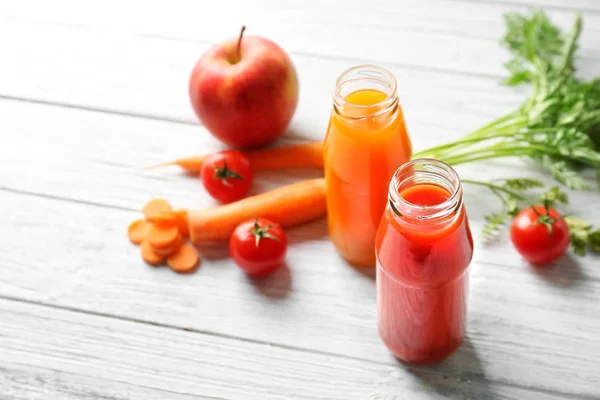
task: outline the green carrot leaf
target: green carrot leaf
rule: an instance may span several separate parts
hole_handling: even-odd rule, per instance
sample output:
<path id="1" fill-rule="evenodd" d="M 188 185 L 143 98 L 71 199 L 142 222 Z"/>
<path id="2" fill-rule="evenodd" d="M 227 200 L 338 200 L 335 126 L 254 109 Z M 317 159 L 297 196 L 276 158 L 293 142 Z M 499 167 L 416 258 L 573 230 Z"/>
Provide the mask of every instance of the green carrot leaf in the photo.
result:
<path id="1" fill-rule="evenodd" d="M 505 15 L 506 30 L 500 44 L 509 51 L 510 59 L 505 64 L 508 74 L 503 83 L 510 86 L 529 85 L 530 93 L 519 107 L 455 141 L 416 153 L 442 159 L 452 165 L 515 157 L 530 159 L 539 164 L 560 185 L 572 190 L 590 190 L 591 186 L 583 172 L 590 169 L 595 172 L 598 189 L 600 189 L 600 77 L 589 80 L 580 79 L 575 74 L 575 60 L 583 24 L 578 12 L 569 32 L 562 32 L 541 9 L 526 13 L 509 13 Z M 550 205 L 568 202 L 568 195 L 558 186 L 552 187 L 540 195 L 535 189 L 541 189 L 545 186 L 537 180 L 525 178 L 510 178 L 490 182 L 461 179 L 464 183 L 485 186 L 502 201 L 503 210 L 487 216 L 483 231 L 484 237 L 488 237 L 520 210 L 538 202 Z M 600 230 L 583 220 L 578 221 L 570 218 L 571 242 L 576 253 L 582 255 L 589 251 L 600 251 Z"/>
<path id="2" fill-rule="evenodd" d="M 568 226 L 570 236 L 571 246 L 576 254 L 582 256 L 586 255 L 588 248 L 595 252 L 600 251 L 600 230 L 592 231 L 592 225 L 588 222 L 580 218 L 571 216 L 566 216 L 564 219 Z"/>
<path id="3" fill-rule="evenodd" d="M 524 190 L 532 188 L 537 188 L 542 187 L 545 185 L 538 180 L 527 178 L 513 178 L 504 180 L 503 186 L 508 189 L 515 190 Z"/>
<path id="4" fill-rule="evenodd" d="M 496 213 L 485 216 L 486 223 L 484 226 L 481 234 L 484 241 L 489 240 L 499 229 L 511 216 L 505 212 Z"/>
<path id="5" fill-rule="evenodd" d="M 560 189 L 561 188 L 557 186 L 553 186 L 553 187 L 543 193 L 542 194 L 539 199 L 540 202 L 543 203 L 547 202 L 549 207 L 555 206 L 553 205 L 558 202 L 565 204 L 568 204 L 569 199 L 568 198 L 568 194 Z"/>

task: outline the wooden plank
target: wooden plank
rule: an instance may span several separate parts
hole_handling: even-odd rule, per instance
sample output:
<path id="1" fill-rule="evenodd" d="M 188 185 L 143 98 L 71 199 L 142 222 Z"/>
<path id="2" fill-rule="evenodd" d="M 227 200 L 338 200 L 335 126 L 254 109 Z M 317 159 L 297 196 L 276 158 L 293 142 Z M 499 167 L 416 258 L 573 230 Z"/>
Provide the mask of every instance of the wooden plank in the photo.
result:
<path id="1" fill-rule="evenodd" d="M 162 170 L 144 171 L 143 167 L 188 155 L 205 153 L 223 148 L 221 144 L 200 127 L 181 125 L 158 121 L 19 102 L 0 100 L 0 111 L 7 135 L 0 135 L 0 186 L 8 189 L 138 211 L 151 196 L 164 196 L 179 206 L 193 208 L 209 207 L 216 204 L 209 196 L 195 177 L 186 176 L 174 167 Z M 457 138 L 460 130 L 467 131 L 467 126 L 459 127 L 470 122 L 449 119 L 440 121 L 441 125 L 420 122 L 415 108 L 407 120 L 415 150 Z M 525 175 L 548 181 L 548 177 L 525 163 L 500 161 L 461 166 L 458 170 L 464 178 L 520 176 Z M 307 112 L 294 129 L 283 137 L 281 143 L 323 139 L 329 111 L 323 110 L 318 122 L 313 122 Z M 321 171 L 281 171 L 257 174 L 254 193 L 302 179 L 323 176 Z M 481 223 L 484 215 L 499 206 L 493 197 L 480 207 L 480 187 L 468 187 L 465 192 L 474 223 Z M 588 201 L 594 194 L 574 193 L 573 205 Z M 48 132 L 55 127 L 60 130 L 60 139 Z M 480 123 L 487 121 L 480 117 Z"/>
<path id="2" fill-rule="evenodd" d="M 0 43 L 10 61 L 0 65 L 0 95 L 59 103 L 79 107 L 84 107 L 196 124 L 197 120 L 190 106 L 187 91 L 189 73 L 196 60 L 208 45 L 181 41 L 164 40 L 154 37 L 124 36 L 118 33 L 90 30 L 69 26 L 43 25 L 47 46 L 39 48 L 39 28 L 37 24 L 8 22 L 0 25 Z M 477 117 L 483 119 L 519 103 L 522 96 L 517 91 L 501 87 L 498 78 L 470 77 L 444 72 L 430 72 L 384 63 L 397 77 L 402 102 L 410 118 L 431 123 L 431 107 L 438 109 L 436 121 L 439 125 L 459 123 L 465 125 L 465 119 L 470 119 L 469 123 L 477 123 Z M 292 57 L 300 77 L 300 102 L 291 128 L 320 129 L 319 134 L 323 136 L 331 106 L 331 93 L 336 79 L 344 70 L 362 62 L 358 60 L 320 59 L 299 54 Z M 18 43 L 7 38 L 16 36 L 20 38 Z"/>
<path id="3" fill-rule="evenodd" d="M 146 267 L 140 260 L 138 248 L 128 243 L 125 234 L 127 223 L 137 216 L 133 212 L 3 192 L 0 225 L 8 234 L 3 245 L 11 251 L 1 253 L 0 293 L 16 298 L 202 332 L 252 340 L 256 342 L 366 360 L 387 365 L 395 363 L 380 341 L 376 328 L 375 286 L 371 277 L 363 275 L 340 261 L 329 241 L 317 239 L 326 235 L 324 221 L 289 231 L 291 244 L 285 268 L 263 280 L 247 279 L 226 256 L 226 248 L 204 249 L 204 263 L 198 272 L 190 276 L 176 275 L 169 270 Z M 582 396 L 592 396 L 600 383 L 596 359 L 600 356 L 600 323 L 597 317 L 597 298 L 600 294 L 600 272 L 594 259 L 583 259 L 579 266 L 564 259 L 546 274 L 536 274 L 506 247 L 500 246 L 492 251 L 479 247 L 474 263 L 469 316 L 469 340 L 448 362 L 428 370 L 452 376 L 461 375 L 500 383 Z"/>
<path id="4" fill-rule="evenodd" d="M 533 7 L 554 8 L 562 10 L 576 10 L 587 13 L 594 13 L 600 11 L 600 4 L 595 0 L 571 0 L 567 2 L 563 0 L 459 0 L 461 1 L 465 1 L 485 3 L 492 5 L 509 5 L 523 7 Z"/>
<path id="5" fill-rule="evenodd" d="M 327 105 L 334 80 L 343 69 L 364 62 L 374 62 L 393 68 L 399 78 L 402 97 L 419 97 L 421 103 L 437 102 L 441 108 L 477 110 L 513 92 L 498 90 L 497 82 L 505 73 L 502 66 L 507 54 L 497 44 L 503 30 L 502 13 L 512 8 L 458 2 L 450 11 L 429 2 L 399 3 L 396 9 L 382 2 L 365 8 L 359 2 L 329 3 L 295 2 L 285 8 L 272 1 L 258 3 L 224 1 L 213 4 L 207 12 L 199 2 L 178 1 L 165 9 L 157 3 L 143 5 L 144 17 L 138 15 L 139 5 L 104 2 L 94 5 L 71 2 L 32 5 L 27 2 L 18 2 L 6 12 L 4 21 L 0 26 L 0 42 L 7 61 L 0 65 L 0 94 L 151 116 L 194 123 L 195 119 L 188 104 L 187 81 L 193 64 L 210 43 L 235 35 L 241 23 L 249 24 L 249 32 L 268 36 L 290 51 L 300 73 L 302 100 L 317 101 L 312 94 L 323 93 Z M 593 77 L 600 49 L 600 15 L 586 15 L 579 74 Z M 572 21 L 572 14 L 559 11 L 550 14 L 564 27 Z M 475 86 L 485 101 L 468 96 Z M 463 77 L 463 73 L 482 74 L 478 77 Z M 228 14 L 227 23 L 215 16 Z M 361 40 L 347 40 L 357 36 Z M 45 39 L 40 47 L 40 37 Z"/>
<path id="6" fill-rule="evenodd" d="M 18 102 L 0 101 L 0 109 L 4 123 L 12 134 L 0 136 L 0 187 L 12 190 L 132 210 L 139 210 L 151 196 L 164 196 L 178 206 L 200 208 L 216 205 L 195 177 L 186 176 L 175 169 L 143 171 L 143 167 L 190 154 L 200 154 L 220 149 L 222 145 L 201 128 L 136 118 Z M 284 171 L 258 174 L 252 194 L 299 180 L 322 176 L 322 171 Z M 458 168 L 464 177 L 521 176 L 524 163 L 481 163 Z M 448 142 L 452 137 L 446 126 L 410 123 L 415 149 L 422 149 L 436 142 Z M 466 188 L 466 196 L 475 231 L 479 232 L 485 214 L 498 209 L 499 205 L 495 198 L 487 198 L 483 203 L 486 207 L 477 206 L 482 202 L 478 187 Z M 319 140 L 325 126 L 320 129 L 296 129 L 297 135 L 287 134 L 281 142 L 292 142 L 304 139 Z M 60 126 L 60 141 L 48 133 L 48 126 Z M 539 172 L 526 174 L 540 179 L 546 177 Z M 573 204 L 587 200 L 586 195 L 582 194 Z M 325 234 L 322 226 L 319 237 Z M 302 122 L 296 126 L 306 125 Z"/>
<path id="7" fill-rule="evenodd" d="M 400 399 L 429 400 L 453 398 L 545 400 L 569 399 L 573 397 L 475 379 L 470 376 L 453 377 L 394 364 L 386 365 L 283 348 L 114 319 L 0 299 L 0 317 L 2 324 L 0 370 L 0 388 L 5 399 L 108 399 L 249 399 Z"/>
<path id="8" fill-rule="evenodd" d="M 86 374 L 79 371 L 63 372 L 63 364 L 64 356 L 56 355 L 54 360 L 46 363 L 52 366 L 44 368 L 36 367 L 41 357 L 49 358 L 46 354 L 40 354 L 22 353 L 21 356 L 26 362 L 21 361 L 12 363 L 4 359 L 0 359 L 0 388 L 3 400 L 47 400 L 51 399 L 70 400 L 95 399 L 110 400 L 161 400 L 168 399 L 177 400 L 220 399 L 216 397 L 201 397 L 182 394 L 169 390 L 159 390 L 146 387 L 142 384 L 136 385 L 117 380 L 100 379 L 94 375 L 89 367 Z M 7 349 L 2 349 L 2 355 L 7 354 Z M 113 368 L 122 368 L 116 362 Z M 24 330 L 32 327 L 22 326 Z M 80 356 L 85 357 L 85 353 Z"/>
<path id="9" fill-rule="evenodd" d="M 201 208 L 215 204 L 196 178 L 182 176 L 176 168 L 144 172 L 143 167 L 188 155 L 201 154 L 223 148 L 222 144 L 200 127 L 156 121 L 20 102 L 0 100 L 0 111 L 7 134 L 0 137 L 0 186 L 13 189 L 137 210 L 153 195 L 165 196 L 181 206 Z M 415 149 L 422 149 L 437 142 L 447 141 L 458 134 L 459 129 L 466 133 L 465 121 L 455 120 L 457 134 L 450 131 L 450 113 L 448 123 L 443 125 L 415 122 L 407 118 Z M 317 122 L 310 118 L 311 111 L 318 112 L 315 107 L 306 102 L 310 108 L 281 141 L 282 143 L 303 140 L 321 140 L 325 134 L 329 107 L 324 103 Z M 321 171 L 287 171 L 258 174 L 253 193 L 304 178 L 323 176 Z M 52 132 L 57 128 L 60 136 Z M 414 110 L 410 116 L 419 115 Z"/>
<path id="10" fill-rule="evenodd" d="M 503 13 L 527 8 L 523 2 L 506 5 L 490 2 L 454 1 L 450 3 L 443 1 L 378 1 L 370 3 L 368 7 L 358 0 L 310 1 L 286 1 L 269 0 L 258 2 L 248 2 L 237 0 L 224 0 L 209 7 L 191 0 L 171 1 L 168 8 L 160 3 L 147 4 L 138 0 L 122 4 L 116 0 L 91 3 L 85 6 L 73 0 L 61 0 L 54 7 L 38 3 L 34 14 L 30 0 L 11 7 L 4 15 L 12 20 L 58 23 L 112 31 L 164 37 L 169 39 L 198 40 L 212 42 L 236 35 L 242 25 L 248 25 L 248 34 L 257 33 L 273 38 L 291 51 L 347 58 L 363 58 L 372 53 L 377 61 L 396 59 L 400 62 L 439 68 L 461 65 L 469 71 L 477 66 L 467 66 L 470 51 L 486 43 L 490 45 L 486 55 L 499 55 L 497 41 L 504 32 Z M 585 15 L 590 35 L 584 35 L 584 48 L 599 50 L 595 24 L 600 16 L 591 13 Z M 569 11 L 548 9 L 548 14 L 561 26 L 569 26 L 577 8 L 575 3 Z M 133 18 L 141 6 L 145 6 L 144 15 Z M 475 63 L 487 63 L 483 57 L 474 57 Z M 400 50 L 397 55 L 389 46 L 390 42 Z M 458 49 L 465 59 L 459 61 L 456 53 Z M 490 70 L 479 71 L 490 75 Z"/>
<path id="11" fill-rule="evenodd" d="M 394 34 L 399 34 L 402 46 L 407 48 L 416 47 L 435 35 L 459 42 L 464 39 L 499 39 L 504 29 L 502 14 L 513 11 L 523 11 L 533 7 L 551 6 L 546 11 L 560 25 L 569 24 L 576 10 L 587 11 L 585 17 L 590 19 L 589 28 L 593 33 L 598 16 L 594 12 L 593 0 L 575 0 L 563 5 L 559 0 L 458 1 L 428 0 L 414 2 L 407 0 L 393 1 L 375 1 L 366 6 L 360 0 L 290 1 L 265 0 L 259 1 L 224 0 L 209 6 L 189 0 L 172 0 L 167 8 L 162 3 L 147 4 L 138 0 L 123 4 L 115 0 L 103 2 L 91 2 L 85 6 L 74 0 L 60 0 L 53 6 L 38 4 L 33 0 L 25 0 L 5 11 L 4 16 L 13 20 L 59 23 L 114 31 L 166 37 L 172 39 L 200 40 L 213 42 L 225 37 L 235 36 L 242 25 L 247 25 L 251 32 L 274 35 L 290 50 L 314 53 L 320 52 L 331 44 L 350 45 L 354 51 L 343 53 L 343 58 L 362 53 L 364 40 L 377 44 L 394 43 Z M 379 38 L 376 31 L 389 35 L 379 42 L 373 39 Z M 590 43 L 598 43 L 597 35 L 589 34 Z M 442 49 L 445 42 L 437 42 L 434 50 Z M 137 15 L 141 6 L 145 7 L 144 16 Z M 361 40 L 347 40 L 350 36 Z M 325 29 L 326 35 L 318 36 Z M 327 56 L 340 52 L 335 50 Z M 33 5 L 37 6 L 32 14 Z"/>
<path id="12" fill-rule="evenodd" d="M 176 281 L 163 285 L 154 274 L 122 278 L 122 265 L 140 266 L 133 251 L 124 262 L 126 247 L 100 240 L 120 234 L 130 215 L 103 222 L 104 212 L 97 211 L 95 218 L 85 220 L 98 227 L 91 242 L 66 241 L 62 236 L 48 243 L 48 248 L 92 248 L 64 263 L 62 255 L 52 252 L 50 261 L 37 254 L 40 249 L 21 244 L 9 260 L 20 254 L 33 254 L 24 271 L 12 271 L 4 278 L 11 294 L 55 304 L 141 319 L 150 314 L 151 321 L 210 331 L 219 323 L 218 332 L 264 340 L 264 325 L 285 319 L 284 326 L 266 329 L 266 335 L 280 335 L 277 344 L 312 349 L 316 342 L 321 350 L 389 363 L 388 355 L 378 342 L 374 326 L 372 283 L 365 279 L 355 283 L 356 271 L 338 272 L 346 266 L 339 262 L 327 241 L 305 243 L 305 239 L 326 234 L 323 222 L 294 231 L 294 264 L 290 268 L 292 289 L 285 288 L 286 277 L 251 288 L 226 260 L 211 260 L 206 266 L 228 269 L 199 281 Z M 559 268 L 540 276 L 529 273 L 505 244 L 477 255 L 478 274 L 486 267 L 484 278 L 476 281 L 475 301 L 473 343 L 437 372 L 461 372 L 481 378 L 481 371 L 500 382 L 593 396 L 596 372 L 590 360 L 596 357 L 597 337 L 594 302 L 597 290 L 594 261 L 586 260 L 580 270 L 564 260 Z M 133 122 L 125 118 L 93 117 L 91 113 L 63 112 L 50 108 L 23 105 L 3 108 L 3 122 L 12 135 L 2 135 L 3 167 L 0 182 L 5 188 L 120 207 L 135 208 L 149 196 L 161 191 L 182 204 L 207 205 L 211 203 L 194 181 L 166 174 L 145 175 L 134 169 L 146 161 L 184 154 L 192 143 L 202 149 L 217 148 L 219 143 L 201 138 L 199 128 L 169 124 Z M 161 114 L 173 82 L 161 82 L 152 101 L 146 101 L 147 89 L 124 80 L 107 89 L 118 72 L 89 75 L 76 67 L 54 78 L 43 75 L 49 83 L 48 99 L 55 99 L 56 89 L 72 76 L 74 85 L 60 92 L 65 101 L 121 112 L 130 102 L 137 108 L 124 110 L 145 115 L 151 102 L 159 118 L 193 121 L 183 110 L 184 99 Z M 49 206 L 43 201 L 28 204 L 20 200 L 8 201 L 4 226 L 29 226 L 35 237 L 19 236 L 21 243 L 46 243 L 51 236 L 63 233 L 69 238 L 85 235 L 82 226 L 63 224 L 71 215 L 84 216 L 91 208 L 61 202 L 59 207 Z M 308 90 L 311 106 L 298 114 L 294 139 L 321 136 L 329 107 L 329 87 L 327 93 Z M 435 114 L 442 126 L 455 127 L 476 123 L 477 115 L 461 122 L 470 114 L 443 110 Z M 319 60 L 302 65 L 302 71 L 314 70 L 310 83 L 324 88 L 339 71 L 336 66 L 328 79 L 315 79 L 323 65 Z M 423 124 L 414 136 L 424 144 L 448 132 Z M 432 93 L 422 96 L 421 114 L 423 119 L 431 119 Z M 18 82 L 4 86 L 30 90 L 33 98 L 41 98 L 37 78 L 29 87 Z M 263 188 L 288 181 L 277 174 L 266 176 Z M 46 211 L 25 219 L 19 211 L 22 206 Z M 61 143 L 48 133 L 47 127 L 61 126 Z M 215 310 L 206 321 L 197 322 L 205 316 L 196 309 L 197 305 Z M 74 31 L 66 29 L 64 52 L 68 55 Z M 454 96 L 462 86 L 446 91 L 432 85 L 432 92 Z M 128 55 L 116 34 L 112 43 L 125 59 Z M 50 286 L 55 274 L 40 270 L 50 265 L 59 277 L 57 289 Z M 184 283 L 184 308 L 170 298 L 179 294 Z M 412 87 L 416 94 L 426 80 L 423 74 Z M 522 360 L 519 351 L 530 345 L 534 350 Z M 106 248 L 115 249 L 123 258 L 108 257 Z M 154 296 L 148 305 L 139 305 L 139 297 Z M 9 71 L 19 76 L 20 64 L 11 64 Z M 106 276 L 96 277 L 95 267 L 105 268 Z M 98 33 L 94 43 L 102 44 L 105 32 Z M 208 288 L 207 294 L 191 294 L 199 288 Z M 333 288 L 324 288 L 323 279 L 328 277 Z M 74 87 L 91 84 L 94 92 Z M 261 296 L 281 297 L 278 304 Z M 573 333 L 573 326 L 582 327 L 584 334 Z M 54 216 L 46 224 L 38 222 L 48 215 Z M 79 210 L 72 214 L 62 209 L 67 206 Z M 173 138 L 185 138 L 177 144 L 167 143 Z M 483 368 L 472 360 L 478 358 L 485 361 Z M 498 293 L 498 282 L 502 282 L 505 292 Z M 98 71 L 95 60 L 86 64 Z M 89 266 L 82 273 L 74 266 Z M 308 327 L 295 328 L 310 319 Z M 483 102 L 476 96 L 471 99 L 475 104 Z M 297 254 L 317 251 L 302 258 Z M 581 310 L 581 315 L 572 315 L 573 309 Z M 129 71 L 118 78 L 136 75 Z M 152 82 L 151 78 L 143 77 L 140 82 Z M 457 102 L 460 110 L 466 96 Z M 246 319 L 240 327 L 240 313 Z M 482 219 L 474 218 L 476 228 Z M 469 205 L 482 198 L 473 197 Z M 176 87 L 183 89 L 181 78 Z M 568 371 L 558 370 L 568 364 Z M 496 83 L 481 77 L 492 86 Z M 145 275 L 156 272 L 144 269 Z M 339 312 L 343 317 L 331 318 Z"/>

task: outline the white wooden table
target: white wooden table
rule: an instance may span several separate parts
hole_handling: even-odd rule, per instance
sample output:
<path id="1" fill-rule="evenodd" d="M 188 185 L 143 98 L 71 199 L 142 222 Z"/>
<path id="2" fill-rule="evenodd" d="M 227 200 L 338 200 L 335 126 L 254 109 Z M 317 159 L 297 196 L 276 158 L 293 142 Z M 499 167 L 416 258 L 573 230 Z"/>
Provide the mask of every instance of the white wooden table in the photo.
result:
<path id="1" fill-rule="evenodd" d="M 569 26 L 575 8 L 582 11 L 584 22 L 579 64 L 582 75 L 600 75 L 600 0 L 327 1 L 229 0 L 112 1 L 18 0 L 0 4 L 0 294 L 0 399 L 409 399 L 600 399 L 600 258 L 565 257 L 545 272 L 535 273 L 514 251 L 505 232 L 492 244 L 477 243 L 472 272 L 467 340 L 445 363 L 431 367 L 407 367 L 396 362 L 378 338 L 375 321 L 375 287 L 373 277 L 342 263 L 327 238 L 325 220 L 291 229 L 287 267 L 265 279 L 249 280 L 227 257 L 225 249 L 206 250 L 201 268 L 193 275 L 179 276 L 168 269 L 146 267 L 125 234 L 127 224 L 138 216 L 138 210 L 151 196 L 163 196 L 179 207 L 203 208 L 214 204 L 198 181 L 172 169 L 148 172 L 141 167 L 186 155 L 199 154 L 222 148 L 196 121 L 188 101 L 187 82 L 193 63 L 210 44 L 236 35 L 244 23 L 249 33 L 268 36 L 289 52 L 298 70 L 301 86 L 300 103 L 289 131 L 281 143 L 323 138 L 328 121 L 334 80 L 345 68 L 368 61 L 389 68 L 396 77 L 415 149 L 454 139 L 518 105 L 525 94 L 499 85 L 506 54 L 497 44 L 504 31 L 502 14 L 532 5 L 545 7 L 549 16 L 563 27 Z M 466 201 L 475 236 L 480 232 L 485 214 L 501 206 L 487 193 L 466 187 Z M 523 163 L 503 161 L 459 168 L 463 176 L 522 175 Z M 260 173 L 253 192 L 320 175 L 319 172 Z M 570 211 L 583 213 L 600 225 L 600 193 L 573 193 Z"/>

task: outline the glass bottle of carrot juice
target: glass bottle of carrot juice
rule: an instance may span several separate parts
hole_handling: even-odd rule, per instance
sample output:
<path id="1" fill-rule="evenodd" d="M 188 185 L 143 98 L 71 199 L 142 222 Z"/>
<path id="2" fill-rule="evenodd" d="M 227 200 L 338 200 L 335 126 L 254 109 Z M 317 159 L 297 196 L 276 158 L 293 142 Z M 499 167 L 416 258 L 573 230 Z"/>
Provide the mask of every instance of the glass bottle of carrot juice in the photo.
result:
<path id="1" fill-rule="evenodd" d="M 377 235 L 377 291 L 378 329 L 383 342 L 395 356 L 405 361 L 415 363 L 428 363 L 440 361 L 453 352 L 461 343 L 465 334 L 468 285 L 468 269 L 473 253 L 473 242 L 466 212 L 463 203 L 460 180 L 454 170 L 448 165 L 440 161 L 428 159 L 418 159 L 405 164 L 396 172 L 389 185 L 389 201 Z"/>
<path id="2" fill-rule="evenodd" d="M 383 68 L 372 65 L 359 65 L 343 72 L 337 80 L 333 96 L 333 108 L 324 145 L 324 156 L 329 234 L 338 252 L 350 263 L 361 266 L 375 266 L 375 236 L 387 202 L 387 194 L 389 182 L 397 168 L 411 159 L 412 147 L 406 129 L 402 109 L 399 103 L 396 80 L 390 72 Z"/>

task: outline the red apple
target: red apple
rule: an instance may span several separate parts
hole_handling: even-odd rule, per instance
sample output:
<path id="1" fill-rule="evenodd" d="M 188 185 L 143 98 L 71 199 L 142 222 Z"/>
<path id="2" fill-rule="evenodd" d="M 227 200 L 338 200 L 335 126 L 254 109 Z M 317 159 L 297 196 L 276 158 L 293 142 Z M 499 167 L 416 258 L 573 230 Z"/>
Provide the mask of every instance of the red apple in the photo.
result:
<path id="1" fill-rule="evenodd" d="M 297 76 L 295 68 L 287 54 L 271 40 L 256 36 L 243 36 L 245 26 L 238 37 L 213 46 L 202 55 L 193 69 L 189 84 L 189 93 L 192 106 L 201 123 L 217 138 L 230 146 L 240 148 L 255 148 L 265 146 L 273 142 L 283 134 L 289 124 L 297 105 L 299 93 Z"/>

